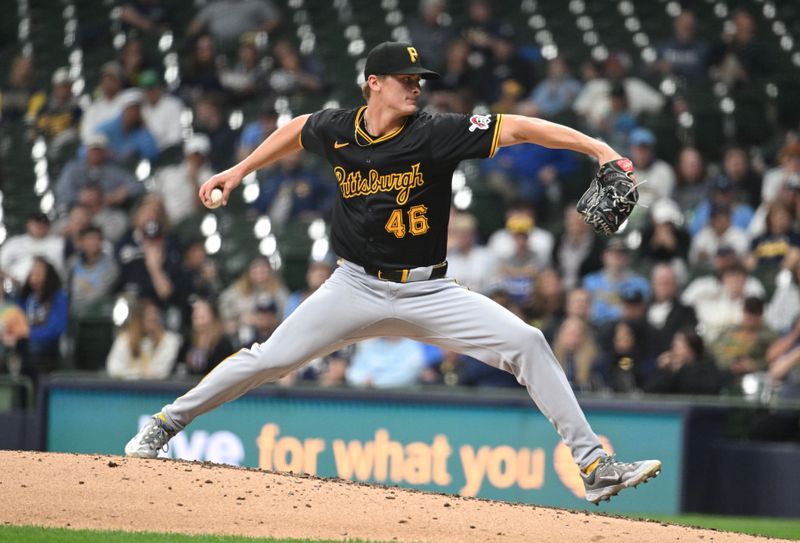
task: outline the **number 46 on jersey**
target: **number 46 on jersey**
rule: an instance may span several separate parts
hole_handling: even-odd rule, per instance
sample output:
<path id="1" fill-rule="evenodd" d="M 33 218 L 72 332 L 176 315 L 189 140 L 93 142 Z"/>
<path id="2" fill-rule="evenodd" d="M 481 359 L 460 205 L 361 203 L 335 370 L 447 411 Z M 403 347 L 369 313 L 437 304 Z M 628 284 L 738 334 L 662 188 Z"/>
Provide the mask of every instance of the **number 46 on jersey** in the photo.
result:
<path id="1" fill-rule="evenodd" d="M 417 205 L 409 208 L 406 213 L 407 217 L 407 223 L 402 208 L 393 209 L 385 226 L 385 229 L 399 239 L 404 238 L 407 232 L 414 236 L 424 235 L 429 229 L 428 218 L 424 215 L 427 211 L 427 207 L 423 205 Z"/>

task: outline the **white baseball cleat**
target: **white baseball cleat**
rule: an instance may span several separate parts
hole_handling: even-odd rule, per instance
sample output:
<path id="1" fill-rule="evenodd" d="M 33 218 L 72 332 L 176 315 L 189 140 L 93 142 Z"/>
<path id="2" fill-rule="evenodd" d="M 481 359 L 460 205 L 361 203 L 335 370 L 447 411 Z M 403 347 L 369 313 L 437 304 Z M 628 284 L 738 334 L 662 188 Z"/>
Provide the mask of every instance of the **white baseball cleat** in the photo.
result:
<path id="1" fill-rule="evenodd" d="M 163 413 L 158 413 L 152 417 L 126 445 L 124 451 L 126 456 L 130 457 L 145 458 L 156 458 L 160 450 L 166 450 L 167 442 L 178 432 L 168 424 Z"/>

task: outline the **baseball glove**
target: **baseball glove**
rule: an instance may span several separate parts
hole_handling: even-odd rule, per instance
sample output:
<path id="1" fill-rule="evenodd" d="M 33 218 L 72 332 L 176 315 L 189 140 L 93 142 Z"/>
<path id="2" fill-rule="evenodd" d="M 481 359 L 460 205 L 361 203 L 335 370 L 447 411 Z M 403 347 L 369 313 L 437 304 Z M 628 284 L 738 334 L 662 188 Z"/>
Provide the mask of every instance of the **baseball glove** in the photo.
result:
<path id="1" fill-rule="evenodd" d="M 578 201 L 577 206 L 578 212 L 582 214 L 585 222 L 591 225 L 596 232 L 608 236 L 613 235 L 630 215 L 638 200 L 638 194 L 633 176 L 634 170 L 631 162 L 627 157 L 608 162 L 602 165 L 588 188 Z"/>

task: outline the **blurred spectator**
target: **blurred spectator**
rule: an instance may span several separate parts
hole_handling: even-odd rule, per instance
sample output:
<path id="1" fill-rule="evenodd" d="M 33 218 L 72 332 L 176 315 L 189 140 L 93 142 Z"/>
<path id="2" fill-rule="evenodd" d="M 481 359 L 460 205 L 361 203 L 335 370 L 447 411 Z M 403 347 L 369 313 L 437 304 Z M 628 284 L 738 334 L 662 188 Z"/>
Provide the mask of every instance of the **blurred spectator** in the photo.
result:
<path id="1" fill-rule="evenodd" d="M 670 265 L 682 279 L 688 275 L 687 258 L 691 240 L 690 236 L 683 226 L 684 217 L 680 207 L 672 200 L 668 198 L 662 198 L 654 203 L 651 208 L 651 222 L 642 229 L 642 242 L 639 248 L 639 255 L 649 264 L 665 263 Z"/>
<path id="2" fill-rule="evenodd" d="M 791 141 L 786 144 L 779 153 L 780 164 L 766 172 L 763 179 L 761 197 L 764 202 L 773 202 L 781 193 L 781 188 L 787 185 L 800 186 L 800 141 Z"/>
<path id="3" fill-rule="evenodd" d="M 259 110 L 258 118 L 244 126 L 237 151 L 237 159 L 241 160 L 245 158 L 253 151 L 273 132 L 277 129 L 278 114 L 275 108 L 273 100 L 266 100 L 261 106 Z"/>
<path id="4" fill-rule="evenodd" d="M 299 291 L 292 292 L 287 301 L 284 316 L 286 318 L 307 298 L 322 286 L 332 274 L 334 267 L 331 261 L 327 260 L 311 261 L 306 272 L 305 277 L 306 288 Z"/>
<path id="5" fill-rule="evenodd" d="M 45 257 L 53 261 L 57 270 L 63 270 L 63 240 L 57 235 L 50 233 L 50 220 L 46 214 L 39 212 L 33 212 L 28 217 L 26 223 L 26 233 L 11 237 L 4 243 L 0 252 L 0 270 L 20 286 L 26 280 L 32 268 L 33 263 L 36 258 Z"/>
<path id="6" fill-rule="evenodd" d="M 709 54 L 710 75 L 712 79 L 721 81 L 729 85 L 744 84 L 766 77 L 771 71 L 770 63 L 771 58 L 766 49 L 756 39 L 756 26 L 753 17 L 745 11 L 740 9 L 734 12 L 732 19 L 733 25 L 733 31 L 722 36 L 721 41 L 713 45 Z"/>
<path id="7" fill-rule="evenodd" d="M 278 307 L 271 297 L 267 296 L 259 296 L 256 301 L 252 310 L 247 319 L 247 323 L 239 327 L 237 331 L 237 338 L 241 346 L 246 348 L 251 345 L 265 342 L 270 338 L 281 322 Z"/>
<path id="8" fill-rule="evenodd" d="M 520 232 L 527 229 L 528 246 L 535 256 L 537 265 L 541 268 L 550 266 L 553 252 L 554 242 L 553 235 L 545 229 L 537 227 L 534 211 L 530 205 L 522 200 L 511 203 L 506 209 L 506 228 L 495 231 L 488 240 L 487 246 L 499 260 L 511 258 L 515 251 L 515 233 Z"/>
<path id="9" fill-rule="evenodd" d="M 463 39 L 459 38 L 452 40 L 446 50 L 446 59 L 439 79 L 427 80 L 426 87 L 430 92 L 429 102 L 434 106 L 445 112 L 457 112 L 466 113 L 472 110 L 474 100 L 476 94 L 475 89 L 484 84 L 485 77 L 469 64 L 470 52 L 469 44 Z"/>
<path id="10" fill-rule="evenodd" d="M 765 324 L 763 319 L 764 303 L 760 298 L 749 297 L 744 300 L 742 320 L 740 324 L 723 330 L 719 337 L 710 345 L 718 366 L 723 373 L 727 388 L 733 392 L 741 393 L 741 379 L 744 375 L 765 370 L 767 366 L 766 359 L 767 348 L 777 339 L 777 335 Z"/>
<path id="11" fill-rule="evenodd" d="M 673 268 L 666 264 L 656 264 L 651 273 L 652 299 L 647 307 L 646 314 L 647 322 L 658 332 L 654 335 L 652 348 L 654 353 L 662 353 L 668 349 L 677 331 L 683 327 L 696 328 L 697 320 L 694 309 L 679 300 L 679 286 L 676 274 Z"/>
<path id="12" fill-rule="evenodd" d="M 78 130 L 82 114 L 80 106 L 71 91 L 72 81 L 67 68 L 61 67 L 54 71 L 51 79 L 52 89 L 47 101 L 36 115 L 35 126 L 36 133 L 44 137 L 48 145 L 47 156 L 49 160 L 62 163 L 70 153 L 74 153 L 74 146 L 79 138 Z"/>
<path id="13" fill-rule="evenodd" d="M 571 290 L 566 290 L 564 305 L 563 310 L 563 315 L 555 315 L 546 322 L 543 322 L 542 328 L 534 322 L 530 323 L 541 329 L 548 343 L 552 344 L 556 334 L 565 318 L 576 317 L 590 324 L 591 308 L 591 295 L 586 289 L 578 287 Z M 589 329 L 588 332 L 594 334 L 594 329 Z"/>
<path id="14" fill-rule="evenodd" d="M 800 319 L 800 261 L 791 269 L 781 271 L 776 278 L 776 287 L 765 311 L 765 320 L 772 329 L 780 333 L 784 333 L 788 331 L 796 320 Z"/>
<path id="15" fill-rule="evenodd" d="M 180 94 L 184 101 L 192 105 L 204 94 L 222 92 L 216 46 L 212 38 L 207 35 L 201 35 L 196 38 L 189 58 L 185 61 L 181 71 L 181 77 Z"/>
<path id="16" fill-rule="evenodd" d="M 186 219 L 191 217 L 201 210 L 202 205 L 198 197 L 198 192 L 200 185 L 211 177 L 214 173 L 209 166 L 207 159 L 211 149 L 210 139 L 204 134 L 196 133 L 183 145 L 184 159 L 180 164 L 166 166 L 157 170 L 153 177 L 155 193 L 160 195 L 164 202 L 168 219 L 171 224 L 179 224 Z"/>
<path id="17" fill-rule="evenodd" d="M 46 99 L 45 93 L 36 88 L 34 81 L 34 67 L 32 57 L 22 54 L 15 57 L 12 62 L 7 80 L 0 89 L 0 117 L 3 121 L 32 120 L 37 112 L 42 106 Z"/>
<path id="18" fill-rule="evenodd" d="M 95 134 L 98 127 L 105 122 L 111 119 L 121 112 L 119 102 L 120 92 L 122 88 L 122 68 L 116 61 L 109 61 L 102 65 L 100 72 L 100 80 L 96 95 L 90 106 L 85 109 L 80 130 L 82 142 L 88 146 L 91 138 Z"/>
<path id="19" fill-rule="evenodd" d="M 486 97 L 489 103 L 498 100 L 502 89 L 514 88 L 514 95 L 518 97 L 527 96 L 531 91 L 535 82 L 534 75 L 534 66 L 521 52 L 516 43 L 514 29 L 511 24 L 502 24 L 499 28 L 491 43 L 492 58 L 491 65 L 491 76 L 493 80 L 493 87 L 490 95 Z"/>
<path id="20" fill-rule="evenodd" d="M 102 189 L 98 184 L 91 183 L 82 187 L 79 192 L 77 203 L 85 207 L 89 214 L 92 223 L 100 227 L 106 239 L 113 244 L 117 242 L 128 229 L 128 217 L 126 213 L 119 209 L 105 204 L 105 197 Z"/>
<path id="21" fill-rule="evenodd" d="M 705 353 L 705 346 L 701 337 L 691 329 L 683 329 L 675 334 L 672 343 L 671 349 L 660 355 L 657 360 L 657 369 L 644 386 L 645 392 L 668 394 L 718 394 L 722 381 L 713 360 L 707 357 Z"/>
<path id="22" fill-rule="evenodd" d="M 173 301 L 180 306 L 184 305 L 185 300 L 173 300 L 174 294 L 184 285 L 176 284 L 181 263 L 181 252 L 174 238 L 168 234 L 166 216 L 163 203 L 158 196 L 151 194 L 143 199 L 134 213 L 131 228 L 115 246 L 115 256 L 120 265 L 120 290 L 130 295 L 156 300 L 163 305 Z"/>
<path id="23" fill-rule="evenodd" d="M 466 7 L 466 16 L 455 24 L 457 33 L 468 43 L 470 54 L 470 65 L 488 72 L 493 58 L 493 49 L 497 38 L 500 34 L 504 23 L 497 20 L 494 15 L 491 3 L 487 0 L 470 0 Z M 484 95 L 479 92 L 479 96 Z"/>
<path id="24" fill-rule="evenodd" d="M 629 251 L 622 238 L 610 238 L 602 255 L 603 267 L 596 272 L 586 275 L 583 280 L 583 287 L 589 291 L 593 298 L 592 307 L 592 323 L 598 326 L 620 318 L 622 313 L 621 295 L 624 290 L 638 290 L 644 296 L 649 296 L 649 285 L 647 280 L 629 269 Z"/>
<path id="25" fill-rule="evenodd" d="M 495 101 L 490 106 L 491 111 L 495 113 L 508 114 L 526 114 L 523 109 L 531 107 L 520 102 L 524 94 L 524 88 L 515 80 L 509 79 L 504 81 L 500 84 L 495 97 Z"/>
<path id="26" fill-rule="evenodd" d="M 563 368 L 569 382 L 576 392 L 587 392 L 599 389 L 602 382 L 595 365 L 599 351 L 586 322 L 576 317 L 567 317 L 557 331 L 553 347 L 553 351 Z"/>
<path id="27" fill-rule="evenodd" d="M 676 184 L 676 177 L 673 168 L 665 161 L 656 156 L 656 138 L 653 132 L 645 128 L 637 128 L 630 133 L 629 138 L 631 158 L 636 169 L 636 178 L 638 183 L 639 201 L 640 206 L 652 205 L 658 199 L 670 196 Z"/>
<path id="28" fill-rule="evenodd" d="M 172 372 L 182 341 L 180 335 L 165 328 L 163 322 L 163 315 L 157 303 L 148 299 L 139 299 L 132 309 L 125 327 L 116 337 L 107 358 L 106 369 L 110 377 L 124 379 L 166 379 Z"/>
<path id="29" fill-rule="evenodd" d="M 767 231 L 751 241 L 751 251 L 746 262 L 748 267 L 763 283 L 769 295 L 774 291 L 777 274 L 783 269 L 794 269 L 800 259 L 800 235 L 793 226 L 795 219 L 793 212 L 783 201 L 775 201 L 770 206 L 766 217 Z"/>
<path id="30" fill-rule="evenodd" d="M 108 304 L 119 274 L 119 268 L 113 257 L 103 251 L 103 232 L 99 227 L 91 225 L 83 229 L 80 233 L 77 251 L 67 262 L 67 280 L 70 309 L 70 314 L 78 318 L 91 314 L 96 314 L 104 304 Z"/>
<path id="31" fill-rule="evenodd" d="M 553 261 L 560 273 L 565 290 L 570 290 L 580 285 L 583 277 L 587 274 L 599 270 L 602 266 L 602 244 L 594 234 L 590 225 L 584 222 L 583 217 L 577 211 L 574 203 L 569 203 L 564 209 L 564 230 L 556 239 L 553 250 Z"/>
<path id="32" fill-rule="evenodd" d="M 635 115 L 630 109 L 626 90 L 624 85 L 617 83 L 612 86 L 609 93 L 610 107 L 604 116 L 600 118 L 595 129 L 595 135 L 605 141 L 619 152 L 628 155 L 629 151 L 629 138 L 633 130 L 637 128 L 637 123 Z"/>
<path id="33" fill-rule="evenodd" d="M 147 128 L 143 119 L 141 110 L 142 100 L 142 92 L 138 89 L 128 89 L 121 94 L 118 103 L 122 112 L 98 126 L 96 132 L 105 136 L 108 142 L 106 150 L 110 157 L 122 165 L 134 169 L 142 158 L 153 162 L 158 156 L 159 148 L 154 136 Z"/>
<path id="34" fill-rule="evenodd" d="M 185 371 L 190 375 L 205 375 L 236 350 L 224 333 L 216 305 L 207 299 L 199 298 L 192 303 L 191 322 L 191 328 L 184 337 L 177 358 L 177 367 L 176 371 L 180 374 Z"/>
<path id="35" fill-rule="evenodd" d="M 143 92 L 143 99 L 141 105 L 141 114 L 147 128 L 156 140 L 160 152 L 181 144 L 183 128 L 181 118 L 184 106 L 180 99 L 165 92 L 158 72 L 154 70 L 144 70 L 139 77 L 139 84 Z"/>
<path id="36" fill-rule="evenodd" d="M 675 170 L 676 176 L 676 182 L 670 197 L 678 204 L 679 208 L 687 213 L 691 213 L 699 203 L 707 197 L 710 183 L 707 177 L 706 165 L 703 156 L 695 147 L 682 147 L 679 153 Z"/>
<path id="37" fill-rule="evenodd" d="M 303 96 L 320 93 L 323 89 L 323 68 L 315 57 L 302 55 L 295 45 L 289 39 L 280 39 L 272 48 L 273 65 L 268 78 L 269 86 L 272 91 L 278 94 Z"/>
<path id="38" fill-rule="evenodd" d="M 498 260 L 487 247 L 478 244 L 477 221 L 473 215 L 465 212 L 451 213 L 448 231 L 448 247 L 447 252 L 448 276 L 457 279 L 459 283 L 476 292 L 487 293 L 497 282 Z"/>
<path id="39" fill-rule="evenodd" d="M 205 96 L 197 100 L 195 111 L 195 130 L 208 136 L 211 145 L 211 149 L 208 155 L 212 169 L 217 172 L 221 172 L 233 164 L 238 136 L 230 127 L 224 118 L 220 103 L 210 96 Z"/>
<path id="40" fill-rule="evenodd" d="M 451 18 L 447 11 L 447 0 L 420 0 L 418 6 L 418 13 L 409 18 L 407 25 L 409 30 L 410 40 L 429 68 L 438 72 L 444 68 L 447 49 L 453 37 L 454 33 L 451 23 Z"/>
<path id="41" fill-rule="evenodd" d="M 536 277 L 544 267 L 539 256 L 530 246 L 529 237 L 534 225 L 530 216 L 522 213 L 509 216 L 505 230 L 511 235 L 512 253 L 498 258 L 497 277 L 498 283 L 519 303 L 523 303 L 532 294 Z"/>
<path id="42" fill-rule="evenodd" d="M 764 200 L 758 208 L 753 216 L 748 229 L 748 233 L 752 239 L 767 232 L 767 224 L 766 217 L 772 203 L 776 201 L 782 202 L 791 212 L 796 217 L 800 217 L 800 174 L 796 179 L 792 179 L 781 188 L 778 197 L 772 200 Z M 800 225 L 795 225 L 794 230 L 800 229 Z"/>
<path id="43" fill-rule="evenodd" d="M 425 365 L 425 356 L 422 344 L 407 338 L 399 337 L 381 337 L 364 341 L 356 345 L 355 351 L 350 364 L 346 371 L 346 381 L 351 386 L 383 388 L 410 386 L 416 384 L 419 376 Z"/>
<path id="44" fill-rule="evenodd" d="M 487 175 L 489 184 L 506 197 L 506 201 L 523 200 L 533 205 L 539 215 L 546 214 L 549 207 L 558 202 L 560 195 L 560 182 L 577 168 L 576 156 L 571 151 L 548 148 L 533 144 L 521 144 L 500 148 L 494 158 L 483 162 L 482 169 Z"/>
<path id="45" fill-rule="evenodd" d="M 698 269 L 707 269 L 712 267 L 712 260 L 720 248 L 728 247 L 734 250 L 741 259 L 748 253 L 749 243 L 746 231 L 732 224 L 732 210 L 729 205 L 721 204 L 714 204 L 710 211 L 710 219 L 709 224 L 701 229 L 692 240 L 689 253 L 689 262 L 692 267 Z"/>
<path id="46" fill-rule="evenodd" d="M 252 207 L 262 214 L 268 214 L 275 229 L 280 232 L 287 224 L 300 220 L 307 220 L 327 216 L 333 203 L 336 187 L 332 178 L 323 178 L 303 162 L 309 156 L 302 151 L 283 156 L 274 167 L 266 170 L 259 176 L 260 188 L 259 195 Z"/>
<path id="47" fill-rule="evenodd" d="M 521 305 L 529 323 L 539 329 L 547 329 L 557 323 L 564 318 L 565 304 L 565 292 L 558 271 L 552 268 L 546 268 L 537 275 L 532 293 L 527 299 L 523 300 Z"/>
<path id="48" fill-rule="evenodd" d="M 136 30 L 147 33 L 160 33 L 172 29 L 173 25 L 173 20 L 168 8 L 162 4 L 162 0 L 126 0 L 121 7 L 120 12 L 120 20 L 123 24 L 123 31 Z"/>
<path id="49" fill-rule="evenodd" d="M 747 296 L 756 296 L 763 299 L 764 292 L 763 288 L 759 282 L 752 283 L 746 269 L 741 264 L 735 263 L 723 269 L 717 286 L 709 285 L 707 289 L 702 285 L 703 278 L 699 278 L 689 285 L 682 295 L 683 302 L 694 307 L 700 327 L 700 333 L 707 342 L 714 342 L 725 328 L 741 324 L 742 320 L 744 301 Z"/>
<path id="50" fill-rule="evenodd" d="M 631 60 L 622 54 L 611 54 L 605 62 L 603 77 L 586 81 L 581 91 L 574 102 L 574 109 L 577 113 L 585 118 L 591 128 L 596 130 L 611 109 L 611 90 L 616 85 L 622 85 L 624 89 L 630 111 L 635 117 L 643 113 L 659 113 L 665 104 L 665 98 L 656 90 L 640 79 L 627 74 Z"/>
<path id="51" fill-rule="evenodd" d="M 657 46 L 657 59 L 653 66 L 658 72 L 664 75 L 670 74 L 682 77 L 691 82 L 699 81 L 706 77 L 706 71 L 708 51 L 708 44 L 701 38 L 697 37 L 697 24 L 694 12 L 684 8 L 678 15 L 673 18 L 673 37 Z"/>
<path id="52" fill-rule="evenodd" d="M 65 261 L 79 250 L 81 233 L 87 227 L 91 225 L 92 219 L 88 208 L 77 202 L 70 210 L 68 215 L 61 221 L 56 223 L 54 230 L 63 238 L 63 260 Z"/>
<path id="53" fill-rule="evenodd" d="M 33 264 L 20 293 L 18 302 L 25 312 L 30 329 L 28 346 L 30 367 L 22 370 L 36 381 L 40 375 L 58 368 L 60 357 L 60 341 L 67 328 L 68 318 L 68 298 L 62 287 L 62 282 L 55 268 L 46 258 L 38 256 L 33 259 Z"/>
<path id="54" fill-rule="evenodd" d="M 695 208 L 689 228 L 690 233 L 695 237 L 711 221 L 711 210 L 714 206 L 727 207 L 731 209 L 731 223 L 738 229 L 746 232 L 753 217 L 753 209 L 747 204 L 738 201 L 736 186 L 728 177 L 723 174 L 714 179 L 711 185 L 708 197 L 699 203 Z"/>
<path id="55" fill-rule="evenodd" d="M 268 258 L 260 255 L 253 258 L 248 267 L 233 284 L 222 292 L 219 301 L 219 308 L 227 333 L 236 334 L 240 326 L 248 324 L 248 320 L 257 302 L 260 297 L 269 297 L 277 304 L 279 316 L 284 314 L 289 293 L 280 276 L 272 267 Z"/>
<path id="56" fill-rule="evenodd" d="M 223 48 L 233 49 L 242 35 L 251 32 L 261 31 L 270 33 L 276 30 L 280 24 L 280 12 L 270 0 L 213 0 L 203 6 L 190 23 L 186 33 L 190 36 L 194 36 L 203 31 L 208 31 Z"/>
<path id="57" fill-rule="evenodd" d="M 613 330 L 616 323 L 620 321 L 624 321 L 633 327 L 639 341 L 641 349 L 645 355 L 653 355 L 660 354 L 653 348 L 657 341 L 658 331 L 650 325 L 647 319 L 647 313 L 649 297 L 639 288 L 626 287 L 620 292 L 621 307 L 620 318 L 602 326 L 598 334 L 598 338 L 602 348 L 606 349 L 611 347 L 613 343 Z"/>
<path id="58" fill-rule="evenodd" d="M 762 176 L 752 168 L 751 163 L 746 150 L 742 147 L 737 145 L 729 145 L 724 151 L 722 163 L 722 174 L 728 178 L 733 184 L 736 189 L 750 207 L 755 209 L 760 205 L 762 196 Z"/>
<path id="59" fill-rule="evenodd" d="M 517 388 L 519 384 L 513 374 L 484 363 L 479 360 L 469 356 L 460 354 L 450 351 L 446 351 L 443 358 L 441 365 L 445 367 L 453 367 L 455 371 L 456 380 L 455 384 L 468 387 L 486 387 Z"/>
<path id="60" fill-rule="evenodd" d="M 62 214 L 67 211 L 79 198 L 81 189 L 90 184 L 98 185 L 102 190 L 104 197 L 104 204 L 108 206 L 123 207 L 128 205 L 145 192 L 145 187 L 131 173 L 110 161 L 106 150 L 108 143 L 107 137 L 101 134 L 95 134 L 86 143 L 86 152 L 84 158 L 74 160 L 65 165 L 56 183 L 55 191 L 57 207 Z"/>
<path id="61" fill-rule="evenodd" d="M 772 344 L 767 355 L 769 363 L 769 378 L 771 382 L 771 386 L 775 391 L 775 400 L 785 402 L 796 402 L 800 397 L 800 319 L 794 327 L 785 335 Z M 796 442 L 800 437 L 800 418 L 797 409 L 783 409 L 779 408 L 771 411 L 758 420 L 751 431 L 750 439 L 774 441 L 789 441 Z"/>
<path id="62" fill-rule="evenodd" d="M 652 371 L 655 362 L 649 353 L 652 352 L 647 343 L 648 339 L 639 334 L 636 326 L 627 320 L 621 320 L 614 323 L 610 331 L 611 341 L 611 348 L 601 353 L 596 364 L 598 372 L 602 374 L 604 383 L 614 392 L 632 392 L 641 389 Z"/>
<path id="63" fill-rule="evenodd" d="M 217 267 L 215 262 L 205 251 L 205 237 L 198 236 L 188 240 L 183 245 L 182 258 L 176 276 L 177 284 L 174 299 L 187 304 L 182 308 L 188 316 L 192 300 L 199 298 L 215 300 L 220 293 L 221 285 Z"/>
<path id="64" fill-rule="evenodd" d="M 143 43 L 140 38 L 129 36 L 119 53 L 118 59 L 122 70 L 122 86 L 127 88 L 141 86 L 140 77 L 144 71 L 157 69 L 157 64 L 148 59 L 145 52 Z"/>
<path id="65" fill-rule="evenodd" d="M 236 62 L 232 67 L 223 69 L 220 75 L 220 80 L 223 87 L 232 97 L 235 104 L 240 104 L 262 94 L 268 90 L 268 84 L 267 80 L 269 73 L 264 67 L 258 47 L 257 48 L 253 34 L 245 34 L 240 40 Z"/>
<path id="66" fill-rule="evenodd" d="M 575 100 L 581 89 L 581 83 L 571 75 L 567 64 L 563 57 L 559 56 L 548 61 L 546 77 L 535 87 L 529 98 L 536 109 L 530 114 L 547 118 L 552 118 L 571 109 Z"/>
<path id="67" fill-rule="evenodd" d="M 0 374 L 8 373 L 13 377 L 19 376 L 23 368 L 29 368 L 28 353 L 28 340 L 30 331 L 26 316 L 22 308 L 7 297 L 5 290 L 0 289 Z"/>

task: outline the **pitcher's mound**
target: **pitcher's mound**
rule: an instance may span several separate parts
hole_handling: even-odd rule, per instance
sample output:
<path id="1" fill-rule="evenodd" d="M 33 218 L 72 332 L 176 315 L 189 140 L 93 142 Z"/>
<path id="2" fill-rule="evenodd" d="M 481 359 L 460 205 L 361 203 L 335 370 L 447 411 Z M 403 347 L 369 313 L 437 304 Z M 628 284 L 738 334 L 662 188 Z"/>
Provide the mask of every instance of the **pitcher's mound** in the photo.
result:
<path id="1" fill-rule="evenodd" d="M 130 459 L 112 456 L 0 451 L 0 523 L 74 528 L 319 539 L 436 542 L 629 542 L 633 543 L 691 541 L 736 542 L 764 542 L 764 538 L 530 506 L 455 497 L 316 478 L 181 461 Z"/>

